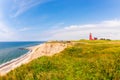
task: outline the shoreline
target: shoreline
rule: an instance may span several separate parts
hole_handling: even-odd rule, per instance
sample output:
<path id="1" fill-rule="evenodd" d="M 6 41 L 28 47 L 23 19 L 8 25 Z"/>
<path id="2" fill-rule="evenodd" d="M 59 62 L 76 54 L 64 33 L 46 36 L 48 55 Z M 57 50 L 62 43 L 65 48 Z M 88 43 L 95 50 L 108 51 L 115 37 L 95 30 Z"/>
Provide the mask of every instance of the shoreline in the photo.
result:
<path id="1" fill-rule="evenodd" d="M 12 59 L 1 64 L 0 63 L 0 68 L 4 65 L 14 61 L 17 59 L 21 58 L 21 57 L 26 55 L 27 54 L 31 53 L 32 51 L 32 50 L 28 48 L 31 47 L 32 47 L 42 44 L 46 43 L 44 42 L 39 44 L 28 46 L 30 47 L 19 48 L 17 49 L 23 50 L 27 50 L 29 51 L 23 54 L 18 57 Z"/>
<path id="2" fill-rule="evenodd" d="M 44 43 L 34 46 L 32 46 L 25 49 L 31 50 L 29 52 L 19 57 L 8 62 L 4 63 L 0 65 L 0 76 L 4 76 L 5 75 L 12 70 L 13 70 L 18 67 L 22 65 L 23 64 L 25 64 L 39 57 L 44 56 L 51 56 L 64 50 L 67 46 L 67 44 L 63 43 Z"/>
<path id="3" fill-rule="evenodd" d="M 33 52 L 33 49 L 30 49 L 30 47 L 35 47 L 42 44 L 34 45 L 34 46 L 27 47 L 25 49 L 28 49 L 29 50 L 28 52 L 16 58 L 15 58 L 0 65 L 0 76 L 3 76 L 5 75 L 12 70 L 22 65 L 22 64 L 25 64 L 28 63 L 28 60 L 26 60 L 26 59 L 29 59 L 30 55 Z M 5 70 L 7 67 L 12 66 L 12 67 L 10 67 L 10 69 L 9 70 Z M 18 64 L 16 66 L 14 64 Z M 21 62 L 20 60 L 22 60 Z M 44 43 L 41 43 L 44 44 Z M 18 63 L 15 62 L 18 62 Z M 25 59 L 25 58 L 27 58 Z M 5 70 L 5 71 L 4 70 Z"/>
<path id="4" fill-rule="evenodd" d="M 16 62 L 14 61 L 18 60 L 23 57 L 30 53 L 31 53 L 32 50 L 29 50 L 28 52 L 18 57 L 6 62 L 1 64 L 0 67 L 1 68 L 6 65 L 11 63 L 12 62 Z"/>

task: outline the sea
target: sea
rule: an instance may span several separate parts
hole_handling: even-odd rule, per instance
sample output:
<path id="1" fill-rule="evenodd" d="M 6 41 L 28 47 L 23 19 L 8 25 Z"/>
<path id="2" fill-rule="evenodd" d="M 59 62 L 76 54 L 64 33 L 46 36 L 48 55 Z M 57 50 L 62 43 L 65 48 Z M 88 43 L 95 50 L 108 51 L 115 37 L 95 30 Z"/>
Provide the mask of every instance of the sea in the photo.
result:
<path id="1" fill-rule="evenodd" d="M 25 41 L 27 42 L 0 42 L 0 65 L 7 62 L 11 60 L 19 57 L 29 52 L 29 50 L 28 49 L 24 49 L 31 46 L 33 46 L 38 45 L 43 43 L 46 41 L 37 41 L 29 42 Z"/>

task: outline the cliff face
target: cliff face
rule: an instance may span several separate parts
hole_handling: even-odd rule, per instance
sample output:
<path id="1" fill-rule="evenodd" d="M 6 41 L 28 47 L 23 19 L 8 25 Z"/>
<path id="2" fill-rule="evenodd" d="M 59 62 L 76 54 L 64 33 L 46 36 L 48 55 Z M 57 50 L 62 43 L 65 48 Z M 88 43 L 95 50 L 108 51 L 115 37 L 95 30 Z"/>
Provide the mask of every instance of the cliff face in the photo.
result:
<path id="1" fill-rule="evenodd" d="M 35 59 L 41 56 L 50 56 L 60 52 L 64 50 L 67 46 L 67 44 L 61 43 L 47 43 L 37 46 L 36 46 L 35 50 L 33 46 L 33 53 L 31 53 L 30 61 L 31 60 Z"/>
<path id="2" fill-rule="evenodd" d="M 27 48 L 31 50 L 31 52 L 20 57 L 9 62 L 2 65 L 0 65 L 0 74 L 1 76 L 6 74 L 12 70 L 22 65 L 23 64 L 27 63 L 39 57 L 44 56 L 51 56 L 64 50 L 67 46 L 67 44 L 61 43 L 45 43 L 43 44 L 31 47 Z"/>

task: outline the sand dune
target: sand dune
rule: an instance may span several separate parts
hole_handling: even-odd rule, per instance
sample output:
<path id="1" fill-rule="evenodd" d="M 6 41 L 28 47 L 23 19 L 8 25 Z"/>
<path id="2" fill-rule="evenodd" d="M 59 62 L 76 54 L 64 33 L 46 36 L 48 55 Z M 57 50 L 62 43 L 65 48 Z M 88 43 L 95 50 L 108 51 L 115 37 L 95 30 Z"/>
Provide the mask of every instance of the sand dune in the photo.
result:
<path id="1" fill-rule="evenodd" d="M 2 76 L 6 74 L 12 70 L 22 65 L 23 64 L 25 64 L 39 57 L 44 56 L 51 56 L 64 50 L 67 46 L 67 44 L 61 43 L 46 43 L 42 44 L 35 46 L 27 48 L 31 51 L 29 53 L 25 54 L 20 57 L 16 59 L 14 59 L 4 64 L 0 65 L 0 75 Z"/>

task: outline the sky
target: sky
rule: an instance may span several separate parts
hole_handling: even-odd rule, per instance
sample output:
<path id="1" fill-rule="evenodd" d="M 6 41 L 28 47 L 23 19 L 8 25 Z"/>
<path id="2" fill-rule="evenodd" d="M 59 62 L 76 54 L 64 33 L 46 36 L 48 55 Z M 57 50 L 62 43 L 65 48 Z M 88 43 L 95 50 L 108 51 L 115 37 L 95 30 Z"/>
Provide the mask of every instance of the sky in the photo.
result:
<path id="1" fill-rule="evenodd" d="M 120 0 L 0 0 L 0 41 L 37 41 L 56 40 L 71 40 L 88 39 L 89 35 L 89 33 L 92 33 L 94 37 L 111 39 L 116 40 L 120 39 Z"/>

